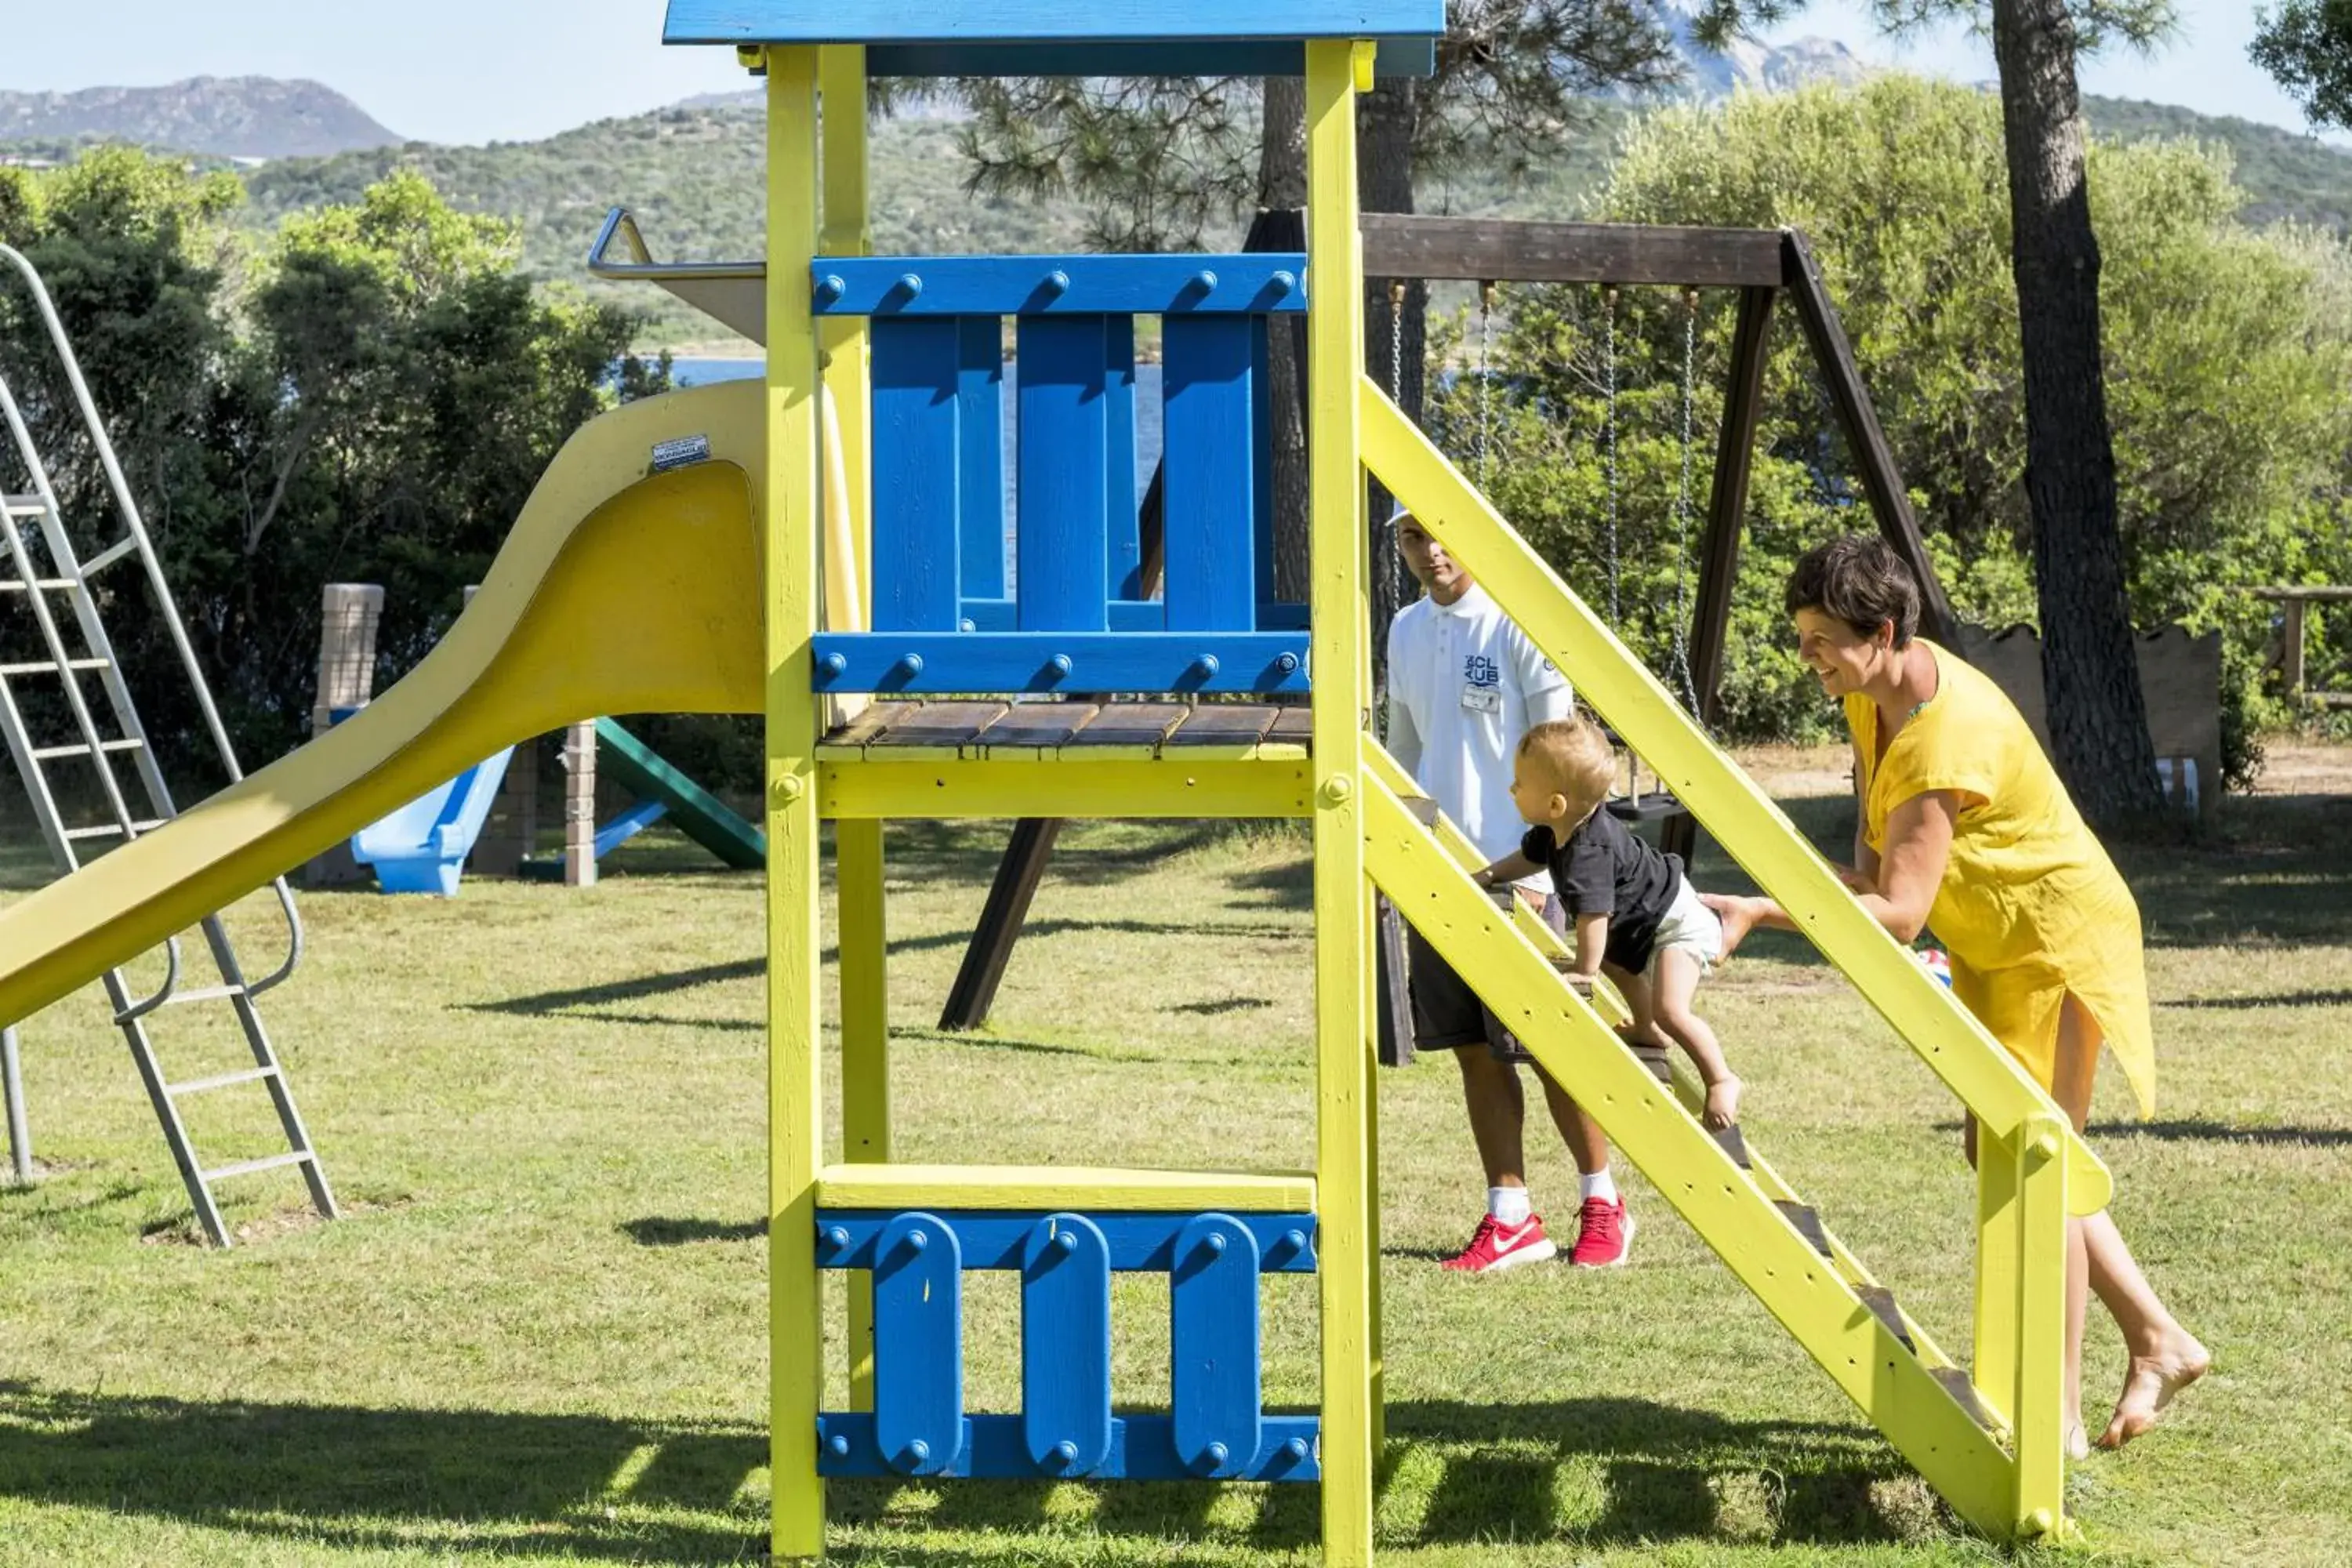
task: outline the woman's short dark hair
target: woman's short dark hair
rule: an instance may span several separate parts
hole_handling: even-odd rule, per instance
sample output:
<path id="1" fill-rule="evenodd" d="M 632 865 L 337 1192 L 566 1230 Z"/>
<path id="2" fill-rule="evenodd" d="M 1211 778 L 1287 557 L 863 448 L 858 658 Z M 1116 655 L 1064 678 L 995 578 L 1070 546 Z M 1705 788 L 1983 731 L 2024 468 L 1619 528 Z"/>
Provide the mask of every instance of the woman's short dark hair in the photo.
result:
<path id="1" fill-rule="evenodd" d="M 1893 623 L 1895 647 L 1905 647 L 1917 632 L 1922 599 L 1915 578 L 1893 548 L 1880 537 L 1846 534 L 1806 552 L 1795 566 L 1785 588 L 1784 609 L 1790 615 L 1811 609 L 1845 622 L 1858 637 L 1872 637 L 1883 624 Z"/>

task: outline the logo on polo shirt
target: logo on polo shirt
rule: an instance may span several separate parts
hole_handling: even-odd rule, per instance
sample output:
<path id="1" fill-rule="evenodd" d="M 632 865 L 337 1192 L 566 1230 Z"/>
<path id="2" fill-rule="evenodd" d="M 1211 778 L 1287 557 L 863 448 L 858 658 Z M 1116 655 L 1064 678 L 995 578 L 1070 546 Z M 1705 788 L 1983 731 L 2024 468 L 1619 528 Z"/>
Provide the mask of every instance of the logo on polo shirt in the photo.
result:
<path id="1" fill-rule="evenodd" d="M 1498 687 L 1500 683 L 1500 666 L 1496 660 L 1485 655 L 1472 654 L 1465 657 L 1464 672 L 1465 683 L 1472 687 L 1486 688 Z"/>

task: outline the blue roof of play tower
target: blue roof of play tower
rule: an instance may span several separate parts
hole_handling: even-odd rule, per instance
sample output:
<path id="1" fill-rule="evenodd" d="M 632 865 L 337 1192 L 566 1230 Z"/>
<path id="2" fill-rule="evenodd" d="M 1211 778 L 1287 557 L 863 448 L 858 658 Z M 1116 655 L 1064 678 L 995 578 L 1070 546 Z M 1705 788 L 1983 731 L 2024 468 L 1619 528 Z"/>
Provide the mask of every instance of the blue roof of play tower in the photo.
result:
<path id="1" fill-rule="evenodd" d="M 806 0 L 668 0 L 664 41 L 669 44 L 864 44 L 873 76 L 1018 75 L 1234 75 L 1300 74 L 1306 39 L 1371 37 L 1381 41 L 1375 68 L 1382 75 L 1426 75 L 1433 66 L 1433 41 L 1444 26 L 1444 0 L 1128 0 L 1089 5 L 1078 0 L 860 0 L 856 5 Z"/>

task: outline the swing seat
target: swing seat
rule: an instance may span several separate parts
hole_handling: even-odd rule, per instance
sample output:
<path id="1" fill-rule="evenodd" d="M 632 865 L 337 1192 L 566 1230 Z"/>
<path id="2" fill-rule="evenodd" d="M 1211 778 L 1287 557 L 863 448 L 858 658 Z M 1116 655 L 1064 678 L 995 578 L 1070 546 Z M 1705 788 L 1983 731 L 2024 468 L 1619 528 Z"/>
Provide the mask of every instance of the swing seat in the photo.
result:
<path id="1" fill-rule="evenodd" d="M 1629 823 L 1657 821 L 1685 815 L 1687 811 L 1672 794 L 1662 789 L 1654 789 L 1633 795 L 1612 798 L 1607 802 L 1606 808 L 1612 816 Z"/>

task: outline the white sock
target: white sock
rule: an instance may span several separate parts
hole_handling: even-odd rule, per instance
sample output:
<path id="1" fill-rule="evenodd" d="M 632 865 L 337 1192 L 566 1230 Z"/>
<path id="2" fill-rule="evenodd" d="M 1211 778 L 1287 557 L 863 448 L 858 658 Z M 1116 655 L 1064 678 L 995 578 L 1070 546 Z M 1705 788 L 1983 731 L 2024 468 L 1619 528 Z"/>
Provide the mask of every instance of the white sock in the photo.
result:
<path id="1" fill-rule="evenodd" d="M 1531 1201 L 1525 1186 L 1496 1187 L 1489 1188 L 1489 1214 L 1501 1225 L 1515 1229 L 1526 1224 L 1531 1215 Z"/>
<path id="2" fill-rule="evenodd" d="M 1588 1201 L 1597 1198 L 1613 1205 L 1620 1201 L 1611 1171 L 1605 1167 L 1598 1173 L 1583 1174 L 1581 1178 L 1581 1200 Z"/>

